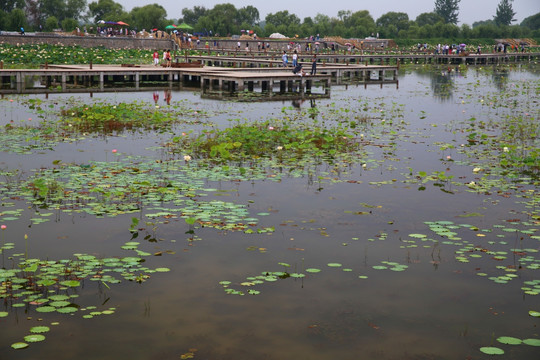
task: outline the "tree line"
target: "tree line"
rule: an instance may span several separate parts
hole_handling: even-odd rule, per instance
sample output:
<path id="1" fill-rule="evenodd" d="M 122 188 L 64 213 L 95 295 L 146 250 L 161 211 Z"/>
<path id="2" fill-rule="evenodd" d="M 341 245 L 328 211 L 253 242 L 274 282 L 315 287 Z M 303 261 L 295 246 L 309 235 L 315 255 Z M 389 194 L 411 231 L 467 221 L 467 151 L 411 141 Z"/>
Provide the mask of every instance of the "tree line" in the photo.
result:
<path id="1" fill-rule="evenodd" d="M 377 35 L 382 38 L 407 39 L 452 38 L 500 38 L 505 37 L 520 38 L 525 37 L 540 38 L 540 13 L 529 16 L 519 24 L 515 23 L 512 0 L 501 0 L 493 12 L 492 18 L 470 24 L 458 25 L 460 0 L 435 0 L 433 11 L 419 14 L 413 21 L 405 12 L 387 12 L 375 20 L 367 10 L 358 11 L 339 10 L 336 17 L 320 14 L 302 19 L 286 10 L 270 13 L 262 20 L 257 8 L 251 5 L 239 8 L 229 3 L 217 4 L 212 9 L 201 6 L 184 8 L 178 18 L 169 18 L 165 8 L 158 4 L 150 4 L 140 7 L 136 7 L 127 12 L 122 5 L 111 0 L 97 0 L 89 3 L 85 0 L 0 0 L 0 30 L 18 31 L 22 27 L 29 31 L 52 31 L 56 29 L 71 31 L 78 27 L 96 29 L 98 20 L 111 21 L 122 21 L 130 24 L 130 28 L 138 31 L 156 28 L 163 30 L 167 25 L 185 22 L 194 28 L 193 32 L 217 36 L 230 36 L 250 30 L 262 37 L 266 37 L 273 33 L 280 33 L 288 37 L 306 37 L 318 34 L 322 36 L 340 36 L 346 38 L 361 38 Z"/>

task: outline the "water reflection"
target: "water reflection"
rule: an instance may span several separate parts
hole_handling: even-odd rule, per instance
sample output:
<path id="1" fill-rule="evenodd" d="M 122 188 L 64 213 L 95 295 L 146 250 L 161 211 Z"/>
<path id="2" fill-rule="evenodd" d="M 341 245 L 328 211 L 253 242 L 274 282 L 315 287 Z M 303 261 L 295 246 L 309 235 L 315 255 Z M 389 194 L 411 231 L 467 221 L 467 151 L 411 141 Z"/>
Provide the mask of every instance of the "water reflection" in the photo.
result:
<path id="1" fill-rule="evenodd" d="M 456 77 L 460 76 L 459 71 L 459 67 L 453 68 L 449 67 L 439 72 L 433 72 L 431 75 L 431 87 L 433 92 L 433 96 L 438 99 L 444 101 L 448 101 L 453 98 L 453 94 L 455 87 L 454 81 Z"/>
<path id="2" fill-rule="evenodd" d="M 505 90 L 508 83 L 509 73 L 510 72 L 506 69 L 494 69 L 492 76 L 493 83 L 494 83 L 496 88 L 500 91 L 504 91 Z"/>

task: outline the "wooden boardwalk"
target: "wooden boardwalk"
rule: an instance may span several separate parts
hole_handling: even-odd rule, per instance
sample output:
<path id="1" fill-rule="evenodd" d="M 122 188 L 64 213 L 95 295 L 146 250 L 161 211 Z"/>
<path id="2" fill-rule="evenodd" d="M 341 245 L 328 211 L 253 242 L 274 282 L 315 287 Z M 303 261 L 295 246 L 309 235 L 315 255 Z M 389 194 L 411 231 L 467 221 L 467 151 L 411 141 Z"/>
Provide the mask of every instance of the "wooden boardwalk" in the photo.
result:
<path id="1" fill-rule="evenodd" d="M 280 91 L 296 88 L 308 93 L 320 88 L 324 94 L 329 93 L 332 82 L 340 83 L 341 78 L 356 78 L 363 81 L 375 80 L 379 82 L 387 77 L 387 71 L 392 75 L 390 81 L 397 81 L 397 67 L 387 66 L 345 65 L 318 66 L 316 75 L 300 76 L 292 73 L 292 68 L 266 67 L 254 67 L 240 68 L 220 67 L 214 62 L 212 66 L 192 67 L 166 67 L 146 65 L 136 66 L 104 65 L 48 65 L 38 69 L 0 69 L 0 92 L 8 93 L 22 93 L 35 88 L 49 89 L 66 92 L 70 88 L 96 88 L 103 92 L 108 87 L 132 86 L 137 90 L 141 87 L 159 84 L 171 87 L 199 87 L 203 92 L 219 90 L 236 91 L 252 91 L 256 88 L 272 92 L 278 84 Z M 193 60 L 201 61 L 198 57 Z"/>
<path id="2" fill-rule="evenodd" d="M 486 52 L 479 54 L 473 52 L 458 54 L 452 54 L 444 55 L 431 52 L 394 52 L 390 50 L 377 52 L 357 50 L 353 52 L 326 52 L 316 53 L 319 63 L 326 64 L 366 64 L 373 65 L 377 64 L 382 65 L 416 63 L 425 64 L 460 64 L 479 65 L 532 62 L 540 60 L 540 52 Z M 211 49 L 213 56 L 204 54 L 209 52 L 201 50 L 199 50 L 199 58 L 211 57 L 217 61 L 221 61 L 220 56 L 229 59 L 251 59 L 252 62 L 262 62 L 271 61 L 274 67 L 281 65 L 281 59 L 282 51 L 253 51 L 222 49 Z M 299 61 L 309 61 L 315 52 L 300 52 L 298 55 Z M 288 53 L 290 58 L 292 53 L 290 50 Z M 198 56 L 189 56 L 190 59 Z M 238 60 L 232 60 L 237 64 Z"/>

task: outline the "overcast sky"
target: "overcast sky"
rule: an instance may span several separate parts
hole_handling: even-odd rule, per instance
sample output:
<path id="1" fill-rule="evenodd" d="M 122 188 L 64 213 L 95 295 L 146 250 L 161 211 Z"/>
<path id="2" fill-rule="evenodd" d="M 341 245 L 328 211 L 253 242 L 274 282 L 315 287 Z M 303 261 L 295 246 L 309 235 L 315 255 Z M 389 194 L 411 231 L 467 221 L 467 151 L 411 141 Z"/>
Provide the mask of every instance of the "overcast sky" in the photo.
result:
<path id="1" fill-rule="evenodd" d="M 203 6 L 208 9 L 212 9 L 216 4 L 231 3 L 238 9 L 250 5 L 257 7 L 262 21 L 268 13 L 274 13 L 285 10 L 298 16 L 302 22 L 305 17 L 314 17 L 319 13 L 333 17 L 337 17 L 338 10 L 349 10 L 353 12 L 367 9 L 375 21 L 382 15 L 390 11 L 408 13 L 409 19 L 414 20 L 419 14 L 433 11 L 435 0 L 375 0 L 371 1 L 343 0 L 334 3 L 326 0 L 272 0 L 260 1 L 238 0 L 221 1 L 209 0 L 204 1 L 198 0 L 114 0 L 124 6 L 125 10 L 129 11 L 133 8 L 156 3 L 161 5 L 167 10 L 167 19 L 177 19 L 181 17 L 183 8 L 191 9 L 195 6 Z M 459 7 L 459 25 L 466 23 L 471 25 L 476 21 L 492 19 L 500 0 L 461 0 Z M 516 14 L 517 23 L 521 22 L 524 18 L 540 12 L 540 0 L 514 0 L 512 6 Z M 88 0 L 91 2 L 96 0 Z"/>

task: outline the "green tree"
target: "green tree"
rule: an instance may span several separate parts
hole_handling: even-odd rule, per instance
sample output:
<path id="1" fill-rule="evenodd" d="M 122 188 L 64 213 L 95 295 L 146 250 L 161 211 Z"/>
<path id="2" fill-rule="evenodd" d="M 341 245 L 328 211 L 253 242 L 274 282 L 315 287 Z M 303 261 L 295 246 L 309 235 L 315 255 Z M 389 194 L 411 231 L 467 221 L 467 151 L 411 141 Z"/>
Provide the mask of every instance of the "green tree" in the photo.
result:
<path id="1" fill-rule="evenodd" d="M 344 22 L 344 26 L 352 30 L 349 36 L 354 37 L 365 37 L 376 32 L 376 27 L 375 22 L 368 10 L 364 10 L 355 12 L 348 18 Z"/>
<path id="2" fill-rule="evenodd" d="M 84 13 L 87 6 L 87 1 L 85 0 L 67 0 L 66 3 L 65 17 L 68 18 L 76 20 L 80 20 L 84 17 Z"/>
<path id="3" fill-rule="evenodd" d="M 17 8 L 13 10 L 12 10 L 10 14 L 9 15 L 9 23 L 10 21 L 9 29 L 14 30 L 20 30 L 21 27 L 25 28 L 29 27 L 28 26 L 25 13 L 22 9 Z"/>
<path id="4" fill-rule="evenodd" d="M 182 14 L 183 18 L 181 20 L 186 23 L 193 26 L 196 25 L 200 18 L 207 15 L 209 11 L 208 9 L 207 9 L 203 6 L 194 6 L 193 9 L 183 8 L 182 10 Z"/>
<path id="5" fill-rule="evenodd" d="M 3 30 L 8 29 L 9 27 L 9 15 L 4 10 L 0 9 L 0 31 Z"/>
<path id="6" fill-rule="evenodd" d="M 53 16 L 46 18 L 44 29 L 45 27 L 45 31 L 47 31 L 52 32 L 53 30 L 58 28 L 59 23 L 57 18 Z"/>
<path id="7" fill-rule="evenodd" d="M 82 18 L 87 4 L 86 0 L 41 0 L 39 4 L 40 19 L 45 19 L 50 16 L 54 16 L 58 18 L 60 22 L 67 18 L 78 20 Z"/>
<path id="8" fill-rule="evenodd" d="M 62 29 L 67 32 L 73 31 L 79 25 L 77 21 L 75 19 L 69 18 L 65 18 L 62 22 Z"/>
<path id="9" fill-rule="evenodd" d="M 513 17 L 517 14 L 513 11 L 512 4 L 512 0 L 501 0 L 497 7 L 496 14 L 494 17 L 494 20 L 497 25 L 510 25 L 513 21 L 517 21 Z"/>
<path id="10" fill-rule="evenodd" d="M 332 27 L 331 26 L 331 21 L 329 16 L 318 13 L 315 17 L 314 20 L 314 34 L 318 34 L 322 37 L 330 33 Z"/>
<path id="11" fill-rule="evenodd" d="M 205 29 L 214 33 L 218 33 L 222 35 L 235 34 L 239 33 L 241 24 L 238 11 L 234 5 L 229 3 L 217 4 L 209 11 L 207 15 L 201 18 L 198 22 L 196 29 L 200 31 Z"/>
<path id="12" fill-rule="evenodd" d="M 125 13 L 123 8 L 121 4 L 117 3 L 112 0 L 99 0 L 96 2 L 91 2 L 88 6 L 89 10 L 89 14 L 93 19 L 96 24 L 99 20 L 114 21 L 118 21 L 118 19 L 125 19 Z"/>
<path id="13" fill-rule="evenodd" d="M 267 24 L 272 24 L 277 27 L 281 25 L 289 26 L 291 24 L 300 24 L 300 20 L 295 14 L 291 14 L 286 10 L 282 11 L 280 11 L 274 14 L 270 13 L 266 16 L 265 20 Z"/>
<path id="14" fill-rule="evenodd" d="M 478 26 L 492 24 L 494 24 L 494 21 L 491 19 L 487 20 L 485 20 L 477 21 L 472 24 L 472 27 L 475 28 Z"/>
<path id="15" fill-rule="evenodd" d="M 352 14 L 352 11 L 350 10 L 339 10 L 337 14 L 338 18 L 341 22 L 345 22 Z"/>
<path id="16" fill-rule="evenodd" d="M 527 27 L 532 30 L 540 30 L 540 12 L 536 14 L 528 17 L 524 19 L 520 25 L 523 27 Z"/>
<path id="17" fill-rule="evenodd" d="M 462 0 L 435 0 L 435 5 L 434 12 L 439 15 L 443 18 L 445 23 L 457 24 L 458 20 L 459 6 L 459 2 Z"/>
<path id="18" fill-rule="evenodd" d="M 166 20 L 167 14 L 166 10 L 160 5 L 156 4 L 151 4 L 141 7 L 137 7 L 133 8 L 130 14 L 132 21 L 133 22 L 129 24 L 139 29 L 151 29 L 156 27 L 159 28 L 164 29 Z"/>
<path id="19" fill-rule="evenodd" d="M 415 20 L 415 21 L 419 27 L 429 24 L 434 25 L 438 22 L 444 22 L 444 18 L 440 15 L 434 12 L 430 12 L 428 13 L 423 13 L 419 14 Z"/>
<path id="20" fill-rule="evenodd" d="M 238 12 L 239 22 L 249 24 L 251 27 L 258 24 L 260 19 L 259 20 L 260 16 L 258 9 L 254 7 L 250 5 L 237 10 L 239 11 Z"/>
<path id="21" fill-rule="evenodd" d="M 405 30 L 409 28 L 409 18 L 407 14 L 402 12 L 388 12 L 377 19 L 376 25 L 382 37 L 397 37 L 400 30 Z"/>
<path id="22" fill-rule="evenodd" d="M 266 24 L 264 27 L 264 33 L 266 37 L 267 37 L 272 34 L 278 31 L 275 25 L 271 24 Z"/>
<path id="23" fill-rule="evenodd" d="M 8 13 L 17 8 L 20 9 L 24 9 L 25 5 L 25 0 L 0 0 L 0 10 L 2 10 L 7 13 Z"/>

